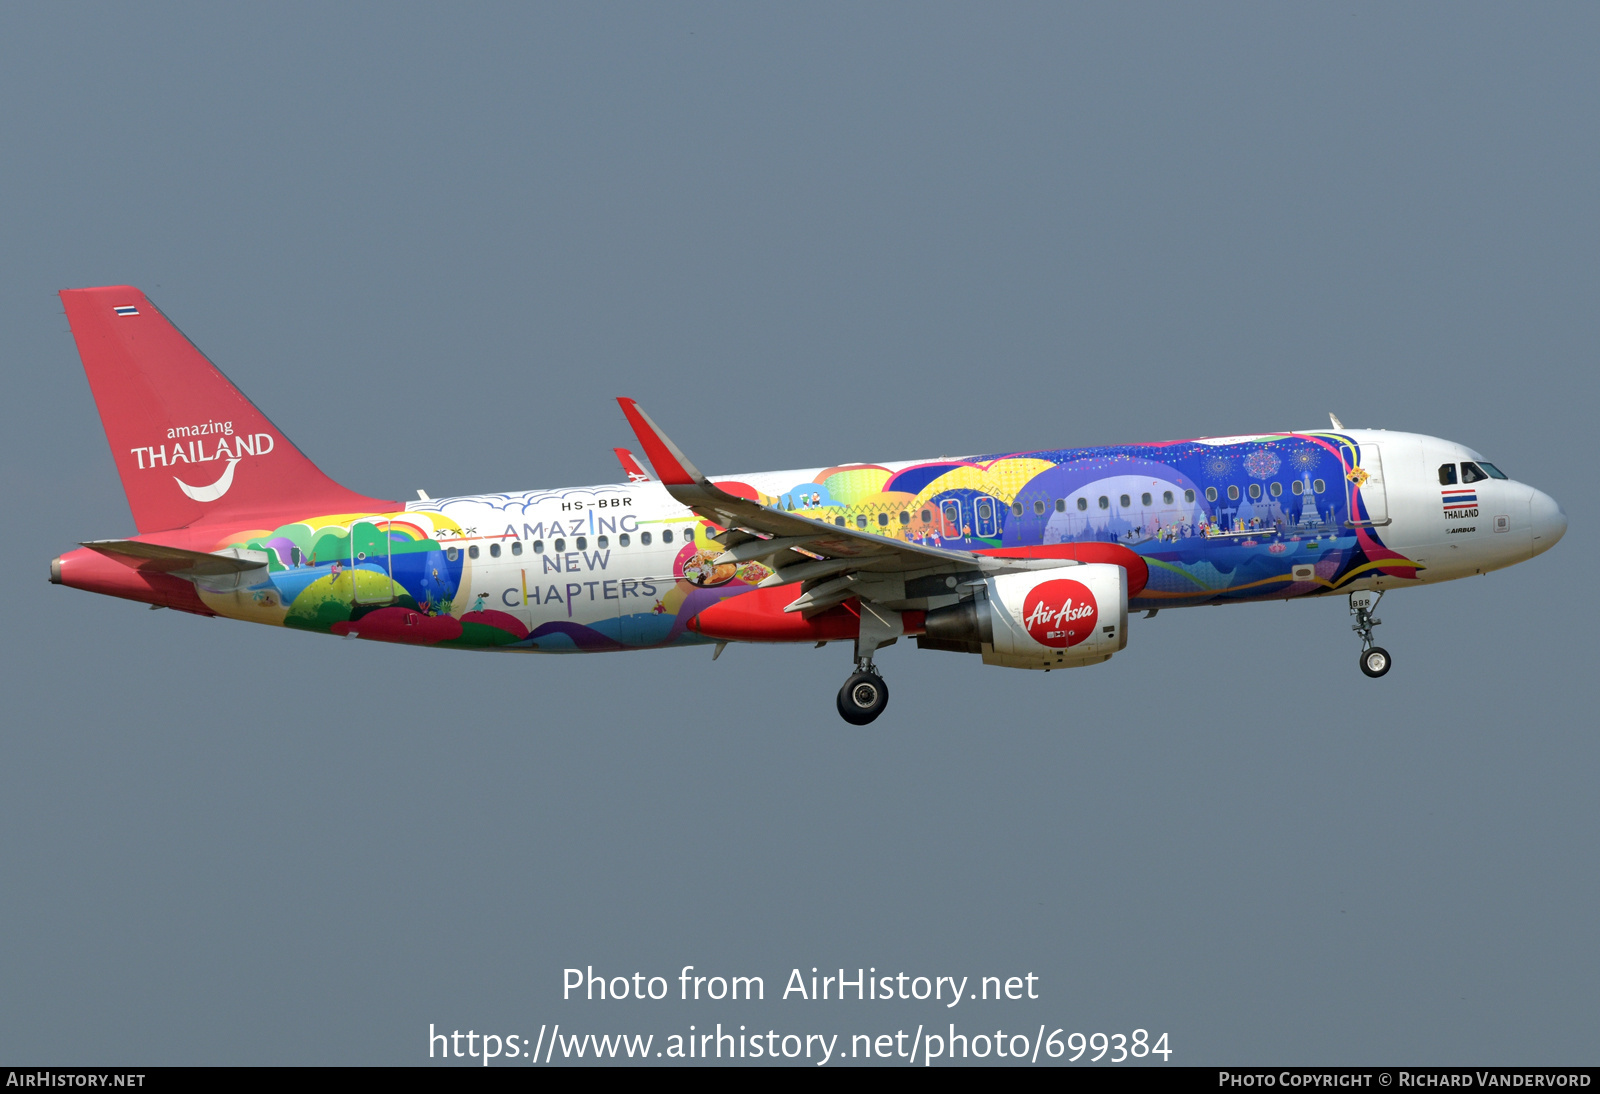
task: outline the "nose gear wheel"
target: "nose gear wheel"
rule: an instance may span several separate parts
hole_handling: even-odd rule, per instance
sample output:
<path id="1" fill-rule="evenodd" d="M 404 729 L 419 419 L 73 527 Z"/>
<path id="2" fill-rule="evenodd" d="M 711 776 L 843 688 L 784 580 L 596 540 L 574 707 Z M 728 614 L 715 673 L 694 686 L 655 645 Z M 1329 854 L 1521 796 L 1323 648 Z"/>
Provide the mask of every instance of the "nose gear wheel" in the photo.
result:
<path id="1" fill-rule="evenodd" d="M 1369 677 L 1377 678 L 1386 674 L 1392 665 L 1392 661 L 1387 651 L 1380 647 L 1373 646 L 1361 653 L 1360 664 L 1362 672 Z"/>

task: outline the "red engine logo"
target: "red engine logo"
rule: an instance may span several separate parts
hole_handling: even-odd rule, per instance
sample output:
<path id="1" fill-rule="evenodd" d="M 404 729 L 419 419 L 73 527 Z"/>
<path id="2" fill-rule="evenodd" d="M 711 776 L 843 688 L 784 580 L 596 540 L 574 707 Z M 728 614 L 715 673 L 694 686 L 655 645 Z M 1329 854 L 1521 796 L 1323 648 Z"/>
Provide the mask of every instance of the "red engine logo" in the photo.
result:
<path id="1" fill-rule="evenodd" d="M 1098 607 L 1092 592 L 1080 582 L 1068 579 L 1058 579 L 1044 582 L 1030 591 L 1024 601 L 1024 625 L 1033 639 L 1042 645 L 1060 648 L 1078 644 L 1091 636 L 1098 622 Z"/>

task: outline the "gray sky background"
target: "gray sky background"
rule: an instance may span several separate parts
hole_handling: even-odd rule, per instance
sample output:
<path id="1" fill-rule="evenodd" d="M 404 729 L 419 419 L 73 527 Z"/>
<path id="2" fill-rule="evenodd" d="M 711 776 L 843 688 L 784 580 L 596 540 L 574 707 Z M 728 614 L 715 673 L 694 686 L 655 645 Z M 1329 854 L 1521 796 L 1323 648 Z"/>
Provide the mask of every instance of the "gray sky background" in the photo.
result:
<path id="1" fill-rule="evenodd" d="M 0 741 L 0 1058 L 13 1063 L 407 1063 L 425 1060 L 427 1024 L 532 1036 L 540 1025 L 664 1034 L 723 1021 L 790 1032 L 880 1032 L 954 1020 L 964 1028 L 1168 1031 L 1180 1063 L 1594 1063 L 1600 1026 L 1596 589 L 1585 565 L 1596 398 L 1600 11 L 1592 5 L 1335 4 L 1311 6 L 336 6 L 10 5 L 0 11 L 0 308 L 6 380 L 0 462 L 14 527 L 0 544 L 12 585 L 0 645 L 8 704 Z M 1309 427 L 1344 421 L 1456 438 L 1565 503 L 1572 528 L 1555 551 L 1503 573 L 1388 597 L 1380 637 L 1397 664 L 1383 681 L 1362 678 L 1343 600 L 1162 613 L 1108 666 L 1043 676 L 901 645 L 880 655 L 894 698 L 877 725 L 853 730 L 832 709 L 849 655 L 837 646 L 559 658 L 491 657 L 339 641 L 163 612 L 45 584 L 47 560 L 83 540 L 131 533 L 131 521 L 55 290 L 137 283 L 327 472 L 357 490 L 393 498 L 617 480 L 610 447 L 632 441 L 612 396 L 633 395 L 711 472 Z M 965 975 L 1038 973 L 1042 999 L 987 1008 L 773 1002 L 792 966 Z M 770 1001 L 749 1007 L 559 1003 L 561 968 L 592 964 L 609 972 L 764 974 Z"/>

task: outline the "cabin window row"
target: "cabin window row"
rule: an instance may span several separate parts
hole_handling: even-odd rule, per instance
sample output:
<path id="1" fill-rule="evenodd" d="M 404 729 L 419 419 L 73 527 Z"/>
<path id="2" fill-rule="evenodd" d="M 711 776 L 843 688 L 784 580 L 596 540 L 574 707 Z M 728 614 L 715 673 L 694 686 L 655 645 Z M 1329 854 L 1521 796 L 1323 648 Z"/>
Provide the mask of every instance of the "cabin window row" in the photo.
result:
<path id="1" fill-rule="evenodd" d="M 1169 490 L 1161 493 L 1161 505 L 1175 505 L 1175 493 Z M 1154 496 L 1149 492 L 1145 492 L 1140 495 L 1140 504 L 1147 507 L 1155 504 Z M 1077 510 L 1081 512 L 1089 510 L 1089 501 L 1088 497 L 1078 497 L 1075 502 Z M 1096 504 L 1099 509 L 1106 510 L 1110 508 L 1111 501 L 1110 496 L 1098 496 Z M 1118 504 L 1124 508 L 1132 507 L 1132 495 L 1123 494 L 1118 497 Z M 1054 505 L 1056 512 L 1065 512 L 1067 508 L 1066 499 L 1056 499 Z M 1035 500 L 1033 508 L 1035 515 L 1043 515 L 1045 508 L 1044 502 Z M 1184 490 L 1184 503 L 1193 503 L 1195 499 L 1195 490 Z M 1022 515 L 1022 507 L 1019 503 L 1012 506 L 1014 515 Z"/>
<path id="2" fill-rule="evenodd" d="M 1264 492 L 1279 498 L 1284 492 L 1283 483 L 1274 482 L 1264 487 L 1258 483 L 1251 483 L 1247 489 L 1251 500 L 1260 500 Z M 993 506 L 988 500 L 979 500 L 976 513 L 981 521 L 993 520 Z M 1035 499 L 1031 506 L 1034 516 L 1044 516 L 1051 505 L 1045 499 Z M 868 514 L 858 513 L 853 520 L 856 529 L 867 530 L 871 523 Z M 935 523 L 933 508 L 923 508 L 917 516 L 923 525 Z M 890 513 L 881 512 L 876 515 L 876 526 L 887 529 L 891 523 Z M 1168 490 L 1161 493 L 1161 505 L 1176 505 L 1176 492 Z M 1075 507 L 1080 513 L 1090 509 L 1090 498 L 1080 496 L 1075 499 Z M 1144 492 L 1139 497 L 1140 504 L 1146 508 L 1156 504 L 1153 492 Z M 1062 514 L 1068 510 L 1068 499 L 1058 498 L 1053 501 L 1053 510 Z M 1019 517 L 1026 515 L 1027 507 L 1019 500 L 1010 506 L 1012 514 Z M 1100 510 L 1108 510 L 1111 505 L 1111 496 L 1101 495 L 1094 502 Z M 1312 481 L 1311 488 L 1317 495 L 1325 492 L 1326 482 L 1319 478 Z M 1237 484 L 1226 488 L 1228 500 L 1239 500 L 1241 492 Z M 1123 494 L 1116 499 L 1122 508 L 1132 508 L 1133 495 Z M 1291 492 L 1297 496 L 1305 491 L 1305 484 L 1298 479 L 1290 483 Z M 1193 504 L 1197 498 L 1195 489 L 1185 489 L 1183 493 L 1184 504 Z M 960 523 L 959 508 L 951 507 L 945 518 L 953 523 Z M 912 524 L 910 511 L 900 511 L 897 522 L 903 526 Z M 1218 488 L 1210 487 L 1205 490 L 1206 500 L 1212 502 L 1219 500 Z M 850 521 L 843 515 L 834 518 L 834 524 L 840 528 L 850 527 Z"/>
<path id="3" fill-rule="evenodd" d="M 1263 495 L 1263 486 L 1258 483 L 1250 483 L 1247 489 L 1250 500 L 1259 500 Z M 1267 487 L 1265 492 L 1276 498 L 1281 496 L 1283 492 L 1282 483 L 1274 482 Z M 1231 485 L 1226 488 L 1227 500 L 1236 501 L 1242 496 L 1238 485 Z M 1319 478 L 1312 481 L 1311 488 L 1314 493 L 1321 494 L 1326 491 L 1326 482 Z M 1297 496 L 1305 492 L 1305 485 L 1301 480 L 1291 481 L 1291 492 Z M 1206 501 L 1215 502 L 1220 497 L 1216 487 L 1209 487 L 1205 491 Z"/>
<path id="4" fill-rule="evenodd" d="M 876 525 L 880 528 L 888 528 L 891 522 L 890 514 L 886 512 L 879 512 L 876 516 Z M 865 530 L 869 527 L 869 517 L 865 514 L 856 514 L 855 525 L 858 529 Z M 901 511 L 898 515 L 898 523 L 903 526 L 911 524 L 911 517 L 909 511 Z M 834 524 L 839 527 L 848 527 L 849 523 L 844 516 L 834 518 Z M 930 515 L 925 511 L 922 517 L 925 523 L 930 521 Z"/>
<path id="5" fill-rule="evenodd" d="M 589 549 L 590 541 L 588 536 L 576 536 L 570 541 L 564 537 L 554 539 L 548 546 L 555 554 L 565 553 L 569 548 L 583 552 Z M 671 528 L 659 532 L 661 545 L 672 545 L 677 535 Z M 602 551 L 612 546 L 611 536 L 601 535 L 594 539 L 594 547 Z M 656 541 L 651 531 L 640 531 L 638 535 L 639 546 L 650 546 Z M 629 533 L 621 533 L 616 538 L 616 547 L 627 548 L 633 544 L 633 538 Z M 513 540 L 509 546 L 509 553 L 512 557 L 523 555 L 524 548 L 521 540 Z M 547 545 L 544 540 L 534 540 L 530 545 L 533 554 L 540 555 L 546 553 Z M 500 558 L 504 552 L 502 543 L 489 544 L 488 553 L 490 558 Z M 686 544 L 694 542 L 694 525 L 681 529 L 682 541 Z M 451 562 L 458 561 L 461 553 L 459 547 L 446 548 L 446 559 Z M 480 558 L 480 547 L 475 544 L 465 548 L 468 559 Z"/>

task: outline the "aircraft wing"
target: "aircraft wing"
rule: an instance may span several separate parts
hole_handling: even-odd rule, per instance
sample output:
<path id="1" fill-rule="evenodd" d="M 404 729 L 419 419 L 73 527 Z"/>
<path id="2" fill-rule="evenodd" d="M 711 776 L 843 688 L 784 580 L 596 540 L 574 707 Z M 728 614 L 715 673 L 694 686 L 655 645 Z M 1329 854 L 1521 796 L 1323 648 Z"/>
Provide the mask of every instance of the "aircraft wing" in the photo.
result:
<path id="1" fill-rule="evenodd" d="M 1074 564 L 1058 560 L 1031 560 L 982 556 L 970 552 L 924 546 L 901 539 L 820 521 L 728 493 L 706 478 L 631 398 L 617 400 L 668 494 L 701 517 L 727 530 L 716 537 L 727 549 L 716 562 L 740 562 L 758 559 L 775 570 L 760 586 L 805 582 L 804 591 L 786 610 L 813 614 L 855 596 L 889 602 L 905 599 L 905 578 L 986 573 Z"/>

